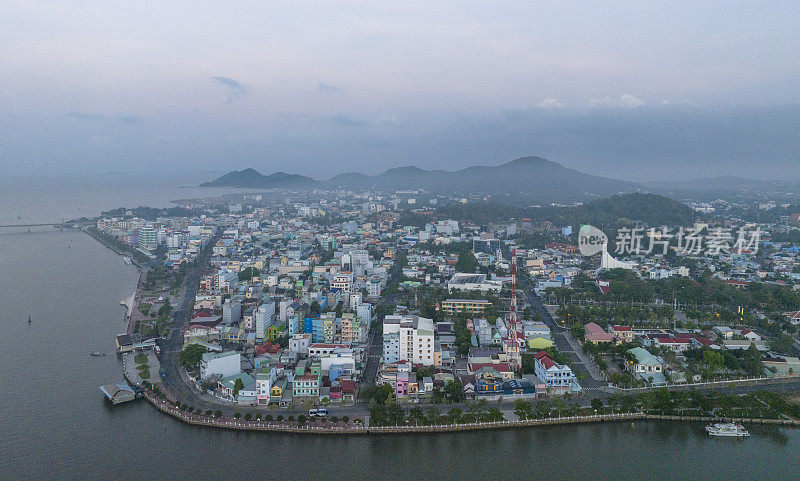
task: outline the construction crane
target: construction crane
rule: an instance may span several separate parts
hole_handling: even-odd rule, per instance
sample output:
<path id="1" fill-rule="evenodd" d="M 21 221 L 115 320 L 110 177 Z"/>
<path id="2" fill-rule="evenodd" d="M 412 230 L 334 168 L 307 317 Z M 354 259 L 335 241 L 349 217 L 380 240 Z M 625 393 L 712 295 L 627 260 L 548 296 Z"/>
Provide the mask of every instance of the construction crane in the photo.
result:
<path id="1" fill-rule="evenodd" d="M 519 370 L 521 366 L 521 358 L 518 340 L 518 334 L 517 327 L 518 323 L 517 296 L 517 277 L 516 254 L 516 250 L 512 248 L 511 257 L 511 287 L 510 308 L 508 320 L 508 333 L 505 345 L 505 351 L 508 357 L 510 366 L 515 370 Z"/>

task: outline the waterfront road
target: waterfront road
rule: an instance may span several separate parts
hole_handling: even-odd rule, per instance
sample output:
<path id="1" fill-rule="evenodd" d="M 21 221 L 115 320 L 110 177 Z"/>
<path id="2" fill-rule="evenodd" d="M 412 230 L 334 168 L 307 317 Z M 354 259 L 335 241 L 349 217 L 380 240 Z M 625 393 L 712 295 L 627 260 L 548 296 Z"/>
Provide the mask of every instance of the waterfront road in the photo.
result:
<path id="1" fill-rule="evenodd" d="M 192 314 L 201 272 L 207 267 L 216 239 L 216 234 L 206 243 L 200 253 L 196 257 L 193 267 L 185 277 L 180 289 L 181 301 L 171 313 L 172 321 L 172 327 L 166 339 L 161 341 L 161 369 L 166 372 L 166 377 L 162 383 L 165 390 L 171 397 L 179 399 L 183 402 L 201 404 L 201 399 L 186 380 L 182 380 L 178 362 L 178 356 L 183 346 L 183 329 L 188 325 Z"/>

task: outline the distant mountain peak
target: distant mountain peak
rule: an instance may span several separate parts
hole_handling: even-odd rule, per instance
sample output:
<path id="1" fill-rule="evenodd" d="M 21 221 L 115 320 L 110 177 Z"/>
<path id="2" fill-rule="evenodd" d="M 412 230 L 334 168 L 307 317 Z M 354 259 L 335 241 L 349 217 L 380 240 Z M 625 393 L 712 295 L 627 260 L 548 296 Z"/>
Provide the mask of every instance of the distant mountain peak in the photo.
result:
<path id="1" fill-rule="evenodd" d="M 372 176 L 356 173 L 340 174 L 326 181 L 317 181 L 306 176 L 276 172 L 265 177 L 253 169 L 231 172 L 211 182 L 205 182 L 202 186 L 224 186 L 254 188 L 317 188 L 321 187 L 372 190 L 387 192 L 408 189 L 418 189 L 431 193 L 464 195 L 474 193 L 511 197 L 525 197 L 532 200 L 548 202 L 582 201 L 592 197 L 644 190 L 641 186 L 630 182 L 589 175 L 536 156 L 528 156 L 519 158 L 498 166 L 474 166 L 455 171 L 428 170 L 412 165 L 391 168 L 381 174 Z"/>

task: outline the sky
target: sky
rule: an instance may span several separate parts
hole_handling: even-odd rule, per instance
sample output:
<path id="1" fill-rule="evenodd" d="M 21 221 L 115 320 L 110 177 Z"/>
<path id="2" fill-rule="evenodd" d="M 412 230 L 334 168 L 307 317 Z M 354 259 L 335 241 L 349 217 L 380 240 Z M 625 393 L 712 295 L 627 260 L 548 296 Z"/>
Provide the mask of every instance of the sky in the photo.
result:
<path id="1" fill-rule="evenodd" d="M 326 178 L 350 170 L 372 174 L 403 165 L 452 170 L 474 165 L 493 165 L 534 154 L 584 172 L 635 181 L 682 180 L 721 175 L 766 179 L 800 178 L 800 3 L 793 1 L 700 2 L 374 1 L 149 1 L 3 0 L 0 4 L 0 176 L 81 175 L 114 172 L 137 174 L 218 173 L 251 167 L 265 173 L 282 171 Z"/>

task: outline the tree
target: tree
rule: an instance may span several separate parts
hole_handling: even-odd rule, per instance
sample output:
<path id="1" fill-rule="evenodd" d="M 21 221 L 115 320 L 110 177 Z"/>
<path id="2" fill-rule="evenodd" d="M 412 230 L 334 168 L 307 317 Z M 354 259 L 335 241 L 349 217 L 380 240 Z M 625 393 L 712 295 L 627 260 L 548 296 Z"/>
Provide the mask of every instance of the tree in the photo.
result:
<path id="1" fill-rule="evenodd" d="M 428 424 L 433 425 L 437 425 L 441 423 L 441 412 L 435 407 L 432 406 L 428 408 L 426 415 L 426 420 Z"/>
<path id="2" fill-rule="evenodd" d="M 245 387 L 241 378 L 237 378 L 234 384 L 233 395 L 234 397 L 238 396 L 239 391 Z"/>
<path id="3" fill-rule="evenodd" d="M 321 312 L 321 307 L 318 301 L 314 300 L 310 305 L 309 307 L 310 313 L 313 317 L 318 317 Z"/>
<path id="4" fill-rule="evenodd" d="M 387 400 L 391 397 L 392 393 L 392 387 L 388 384 L 382 384 L 380 385 L 370 386 L 362 390 L 360 394 L 362 398 L 374 400 L 376 404 L 381 405 L 385 404 Z"/>
<path id="5" fill-rule="evenodd" d="M 385 406 L 381 405 L 374 405 L 370 410 L 370 416 L 369 421 L 371 426 L 382 426 L 387 424 L 388 420 L 387 411 Z"/>
<path id="6" fill-rule="evenodd" d="M 457 272 L 470 273 L 474 273 L 478 265 L 477 260 L 471 250 L 464 250 L 459 253 L 458 259 L 455 265 L 455 269 Z"/>
<path id="7" fill-rule="evenodd" d="M 591 406 L 595 411 L 599 411 L 602 409 L 603 405 L 603 401 L 599 398 L 593 398 L 591 401 Z"/>
<path id="8" fill-rule="evenodd" d="M 463 387 L 460 381 L 457 378 L 455 381 L 451 381 L 446 384 L 445 389 L 445 395 L 450 401 L 455 402 L 460 402 L 464 400 L 465 396 L 463 391 Z"/>
<path id="9" fill-rule="evenodd" d="M 388 422 L 393 425 L 401 425 L 405 424 L 405 412 L 402 407 L 395 403 L 390 403 L 387 408 L 387 412 Z"/>
<path id="10" fill-rule="evenodd" d="M 200 361 L 203 354 L 207 351 L 205 347 L 197 344 L 191 344 L 185 348 L 179 355 L 179 361 L 181 365 L 188 369 L 193 369 Z"/>
<path id="11" fill-rule="evenodd" d="M 238 279 L 241 281 L 248 281 L 255 277 L 259 276 L 260 272 L 257 268 L 253 267 L 247 267 L 238 273 Z"/>
<path id="12" fill-rule="evenodd" d="M 571 327 L 571 333 L 574 339 L 580 342 L 584 339 L 585 331 L 585 326 L 580 322 L 575 322 Z"/>
<path id="13" fill-rule="evenodd" d="M 409 410 L 409 418 L 415 421 L 415 424 L 419 425 L 420 424 L 425 424 L 425 420 L 426 422 L 424 411 L 420 407 L 416 406 Z"/>
<path id="14" fill-rule="evenodd" d="M 752 376 L 763 375 L 764 368 L 760 353 L 754 344 L 750 344 L 752 345 L 746 350 L 741 363 L 742 368 L 744 369 L 746 373 Z"/>
<path id="15" fill-rule="evenodd" d="M 533 417 L 533 406 L 531 402 L 521 399 L 516 399 L 514 402 L 514 412 L 520 420 L 524 420 L 529 419 Z"/>

